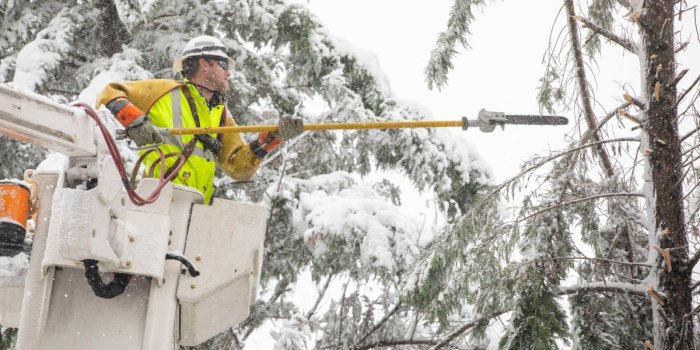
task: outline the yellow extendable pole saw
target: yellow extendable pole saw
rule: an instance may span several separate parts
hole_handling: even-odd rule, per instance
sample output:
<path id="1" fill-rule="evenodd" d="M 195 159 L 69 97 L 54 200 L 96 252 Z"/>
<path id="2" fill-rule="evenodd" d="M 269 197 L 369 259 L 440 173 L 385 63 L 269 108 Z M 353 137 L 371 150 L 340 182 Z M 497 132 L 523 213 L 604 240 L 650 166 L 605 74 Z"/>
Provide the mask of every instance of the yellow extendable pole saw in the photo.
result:
<path id="1" fill-rule="evenodd" d="M 477 127 L 483 132 L 492 132 L 497 125 L 503 127 L 507 124 L 522 125 L 564 125 L 568 124 L 568 119 L 562 116 L 540 115 L 508 115 L 502 112 L 494 112 L 481 109 L 477 119 L 468 119 L 464 117 L 460 120 L 434 121 L 399 121 L 332 123 L 310 124 L 304 124 L 304 131 L 347 130 L 378 129 L 416 128 L 459 127 L 466 131 L 469 127 Z M 250 125 L 248 126 L 236 126 L 193 128 L 179 128 L 163 129 L 163 134 L 174 135 L 197 134 L 225 133 L 274 132 L 278 129 L 278 125 Z"/>

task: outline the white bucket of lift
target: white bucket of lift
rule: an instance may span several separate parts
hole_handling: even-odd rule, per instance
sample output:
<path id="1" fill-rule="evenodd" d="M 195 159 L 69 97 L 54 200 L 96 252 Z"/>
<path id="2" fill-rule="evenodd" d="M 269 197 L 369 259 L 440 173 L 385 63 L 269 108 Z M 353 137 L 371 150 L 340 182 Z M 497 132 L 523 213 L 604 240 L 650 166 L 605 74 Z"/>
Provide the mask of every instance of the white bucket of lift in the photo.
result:
<path id="1" fill-rule="evenodd" d="M 250 308 L 256 301 L 263 256 L 263 246 L 268 212 L 266 208 L 248 203 L 217 199 L 210 205 L 194 205 L 193 207 L 184 255 L 190 260 L 201 274 L 196 277 L 187 274 L 180 277 L 177 295 L 180 305 L 179 336 L 179 344 L 185 346 L 194 346 L 200 344 L 221 332 L 242 322 L 250 314 Z"/>

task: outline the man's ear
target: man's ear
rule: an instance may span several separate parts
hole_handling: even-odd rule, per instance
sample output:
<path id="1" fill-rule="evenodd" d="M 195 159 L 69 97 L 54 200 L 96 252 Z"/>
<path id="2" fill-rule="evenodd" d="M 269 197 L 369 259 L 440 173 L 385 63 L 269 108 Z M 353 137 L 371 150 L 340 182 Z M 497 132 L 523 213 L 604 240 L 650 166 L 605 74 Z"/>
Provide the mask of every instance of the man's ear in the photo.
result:
<path id="1" fill-rule="evenodd" d="M 208 62 L 208 60 L 202 57 L 201 56 L 198 60 L 199 67 L 203 67 L 211 64 L 211 62 Z"/>

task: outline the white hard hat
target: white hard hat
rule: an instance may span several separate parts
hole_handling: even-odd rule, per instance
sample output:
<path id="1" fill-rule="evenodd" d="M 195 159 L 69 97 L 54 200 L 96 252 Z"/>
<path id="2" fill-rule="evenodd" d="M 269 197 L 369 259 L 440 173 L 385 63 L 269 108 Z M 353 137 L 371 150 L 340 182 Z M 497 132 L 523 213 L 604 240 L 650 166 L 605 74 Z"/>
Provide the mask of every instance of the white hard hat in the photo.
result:
<path id="1" fill-rule="evenodd" d="M 219 39 L 212 36 L 202 35 L 204 36 L 198 36 L 192 39 L 186 44 L 181 56 L 176 59 L 173 64 L 173 69 L 178 73 L 182 72 L 182 63 L 186 58 L 196 56 L 208 56 L 219 57 L 227 59 L 229 70 L 234 68 L 235 61 L 226 54 L 226 48 Z"/>

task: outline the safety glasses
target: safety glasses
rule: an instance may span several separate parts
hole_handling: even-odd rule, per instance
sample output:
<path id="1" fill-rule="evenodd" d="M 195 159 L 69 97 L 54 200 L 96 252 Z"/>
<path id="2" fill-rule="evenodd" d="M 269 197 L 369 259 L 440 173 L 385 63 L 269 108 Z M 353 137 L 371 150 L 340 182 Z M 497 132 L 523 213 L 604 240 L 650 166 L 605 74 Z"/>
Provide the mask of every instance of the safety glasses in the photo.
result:
<path id="1" fill-rule="evenodd" d="M 230 70 L 229 69 L 229 64 L 227 59 L 221 58 L 215 58 L 217 59 L 212 59 L 216 62 L 226 71 Z"/>

